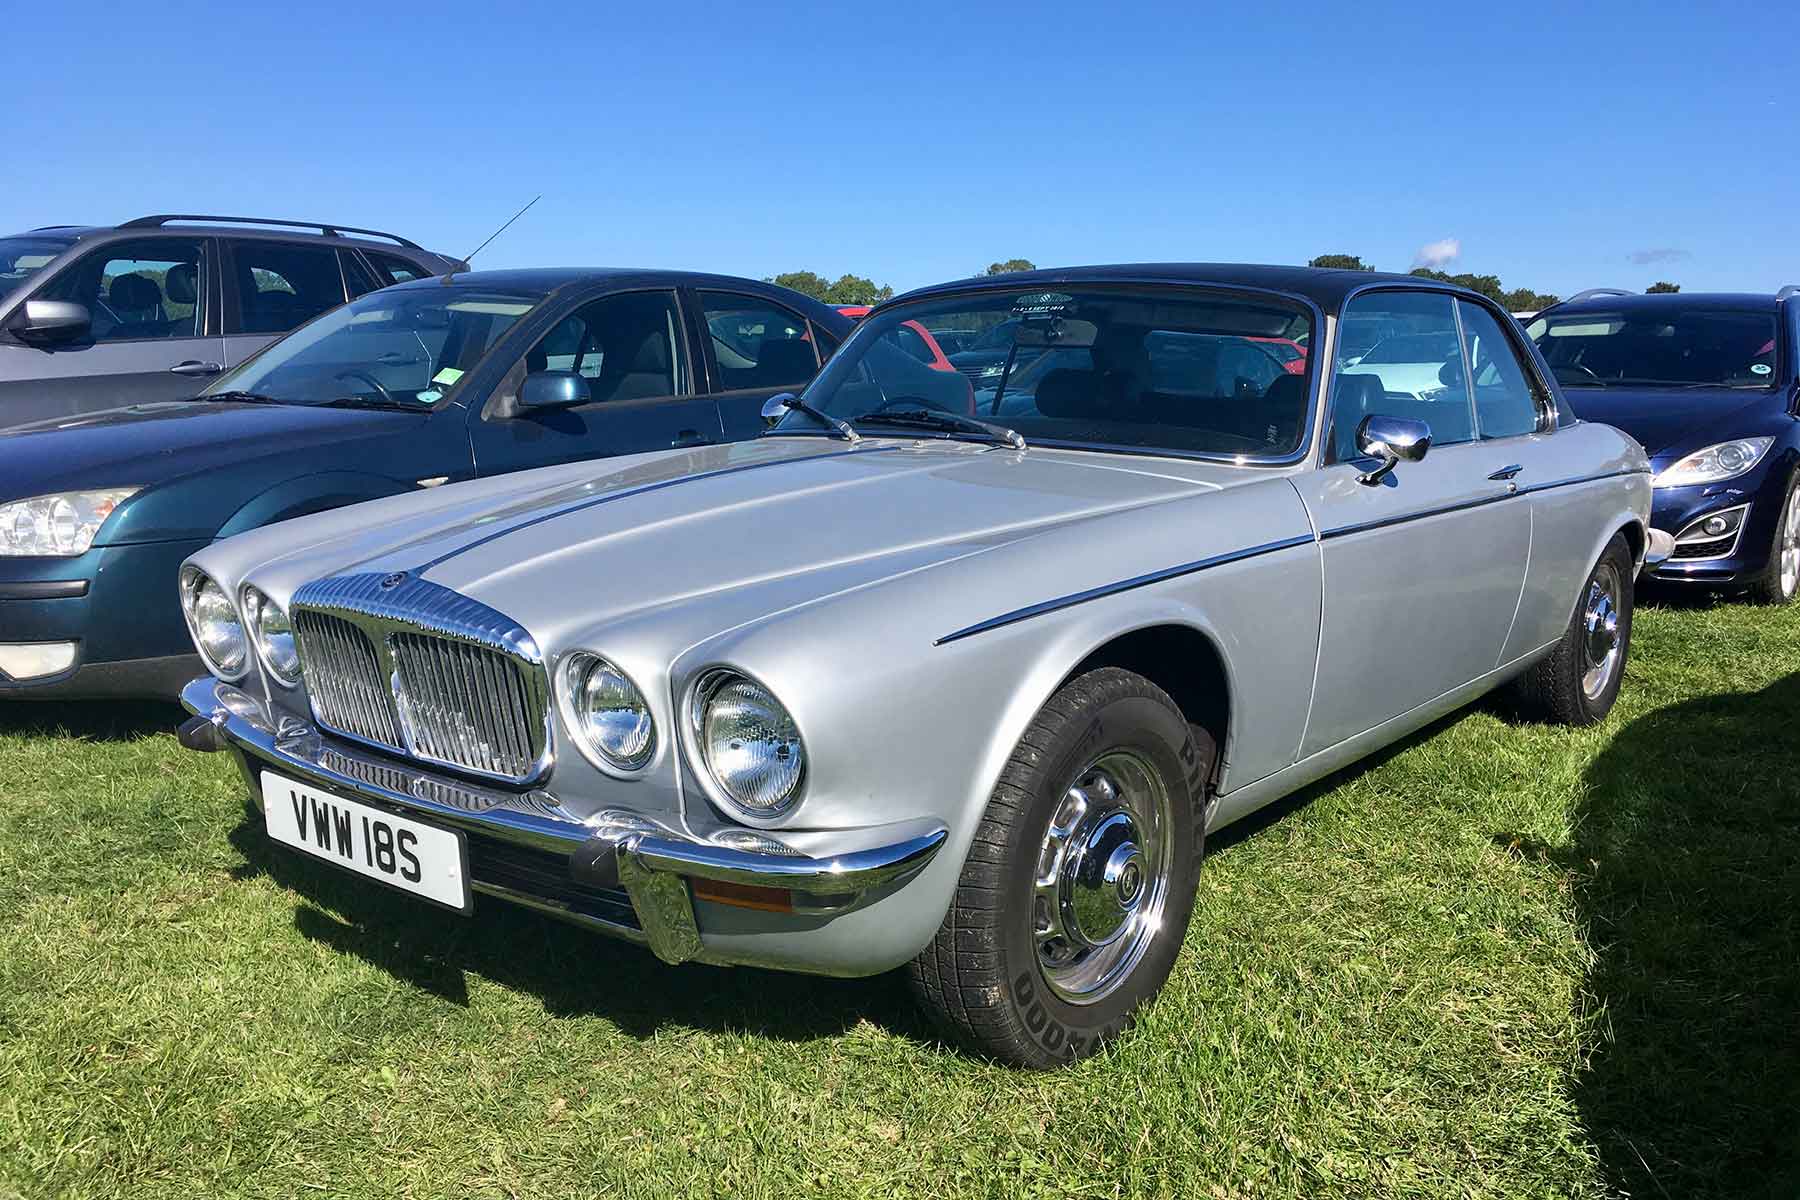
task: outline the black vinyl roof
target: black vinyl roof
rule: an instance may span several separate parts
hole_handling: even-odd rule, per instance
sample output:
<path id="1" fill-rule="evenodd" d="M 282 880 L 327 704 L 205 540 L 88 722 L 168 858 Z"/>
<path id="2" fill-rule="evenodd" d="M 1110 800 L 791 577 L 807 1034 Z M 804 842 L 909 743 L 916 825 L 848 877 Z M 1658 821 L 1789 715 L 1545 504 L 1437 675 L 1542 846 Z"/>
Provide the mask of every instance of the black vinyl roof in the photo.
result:
<path id="1" fill-rule="evenodd" d="M 1425 277 L 1377 272 L 1290 266 L 1210 263 L 1146 263 L 1053 268 L 972 278 L 918 289 L 895 299 L 893 303 L 987 287 L 1048 287 L 1060 284 L 1152 283 L 1202 286 L 1207 285 L 1277 291 L 1305 297 L 1326 311 L 1335 310 L 1351 292 L 1367 286 L 1390 284 L 1447 291 L 1474 297 L 1477 293 Z"/>

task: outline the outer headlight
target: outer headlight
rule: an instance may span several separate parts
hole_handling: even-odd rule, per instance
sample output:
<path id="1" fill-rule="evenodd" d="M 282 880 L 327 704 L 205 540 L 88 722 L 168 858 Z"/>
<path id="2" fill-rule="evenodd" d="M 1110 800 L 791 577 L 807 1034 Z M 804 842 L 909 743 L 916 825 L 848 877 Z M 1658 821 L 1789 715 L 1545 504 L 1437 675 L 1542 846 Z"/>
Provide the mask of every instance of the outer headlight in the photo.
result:
<path id="1" fill-rule="evenodd" d="M 279 683 L 289 687 L 297 685 L 301 674 L 298 652 L 291 621 L 283 609 L 263 592 L 251 585 L 242 590 L 242 605 L 245 620 L 262 662 Z"/>
<path id="2" fill-rule="evenodd" d="M 1688 455 L 1658 474 L 1653 480 L 1653 487 L 1662 488 L 1717 482 L 1741 475 L 1754 468 L 1774 443 L 1773 437 L 1754 437 L 1724 442 L 1709 446 Z"/>
<path id="3" fill-rule="evenodd" d="M 233 680 L 241 679 L 247 669 L 248 645 L 244 627 L 227 593 L 205 573 L 192 566 L 184 566 L 180 576 L 180 598 L 191 636 L 207 666 L 222 679 Z"/>
<path id="4" fill-rule="evenodd" d="M 737 672 L 722 669 L 709 672 L 695 688 L 690 713 L 693 737 L 706 771 L 727 797 L 749 815 L 769 818 L 788 810 L 798 799 L 804 782 L 806 763 L 805 750 L 795 720 L 766 687 Z"/>
<path id="5" fill-rule="evenodd" d="M 78 556 L 89 549 L 98 530 L 119 504 L 140 489 L 134 488 L 111 489 L 53 494 L 0 504 L 0 556 Z"/>
<path id="6" fill-rule="evenodd" d="M 598 756 L 599 764 L 626 771 L 635 771 L 650 761 L 655 749 L 655 720 L 641 691 L 617 666 L 601 656 L 585 652 L 570 655 L 559 670 L 565 717 L 576 738 L 590 757 Z"/>

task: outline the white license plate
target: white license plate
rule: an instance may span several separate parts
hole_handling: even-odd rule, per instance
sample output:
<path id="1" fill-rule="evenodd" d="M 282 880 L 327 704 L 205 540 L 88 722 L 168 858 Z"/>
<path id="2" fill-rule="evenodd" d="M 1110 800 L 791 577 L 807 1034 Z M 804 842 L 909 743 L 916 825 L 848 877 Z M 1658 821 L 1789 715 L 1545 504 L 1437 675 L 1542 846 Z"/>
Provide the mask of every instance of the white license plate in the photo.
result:
<path id="1" fill-rule="evenodd" d="M 465 913 L 471 909 L 465 838 L 458 832 L 419 822 L 354 800 L 350 800 L 265 770 L 261 774 L 266 830 L 274 841 L 412 894 Z"/>

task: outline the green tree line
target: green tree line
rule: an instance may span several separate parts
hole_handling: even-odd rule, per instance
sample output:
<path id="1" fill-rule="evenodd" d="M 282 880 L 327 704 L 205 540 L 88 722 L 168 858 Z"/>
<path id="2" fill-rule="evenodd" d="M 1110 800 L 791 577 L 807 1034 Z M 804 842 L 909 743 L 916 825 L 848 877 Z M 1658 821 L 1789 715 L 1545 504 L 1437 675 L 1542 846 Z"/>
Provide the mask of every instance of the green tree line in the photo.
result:
<path id="1" fill-rule="evenodd" d="M 1454 274 L 1427 268 L 1416 268 L 1408 272 L 1413 275 L 1456 284 L 1481 293 L 1513 312 L 1536 311 L 1558 302 L 1559 296 L 1523 287 L 1506 289 L 1496 275 L 1467 273 Z M 1371 272 L 1377 268 L 1365 263 L 1358 255 L 1336 253 L 1317 256 L 1308 262 L 1310 267 Z M 1650 294 L 1680 292 L 1679 284 L 1659 280 L 1646 290 Z"/>
<path id="2" fill-rule="evenodd" d="M 811 270 L 787 271 L 764 280 L 797 291 L 831 305 L 873 305 L 891 298 L 895 292 L 891 285 L 879 285 L 868 278 L 845 273 L 833 281 Z M 989 276 L 1010 272 L 1035 270 L 1035 264 L 1023 257 L 991 263 L 982 273 Z"/>

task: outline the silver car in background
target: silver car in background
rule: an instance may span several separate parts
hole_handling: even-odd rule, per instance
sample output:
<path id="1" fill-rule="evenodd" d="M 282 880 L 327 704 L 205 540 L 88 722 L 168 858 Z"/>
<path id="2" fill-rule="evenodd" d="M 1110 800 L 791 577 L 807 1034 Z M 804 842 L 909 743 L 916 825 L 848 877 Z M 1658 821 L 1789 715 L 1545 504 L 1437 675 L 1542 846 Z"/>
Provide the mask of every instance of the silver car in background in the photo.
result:
<path id="1" fill-rule="evenodd" d="M 873 312 L 801 396 L 771 401 L 772 429 L 752 442 L 543 469 L 310 516 L 211 545 L 183 568 L 182 601 L 211 674 L 186 688 L 188 746 L 233 753 L 273 840 L 453 910 L 469 911 L 474 893 L 505 897 L 647 945 L 660 957 L 859 976 L 907 966 L 918 997 L 970 1046 L 1009 1061 L 1043 1067 L 1087 1054 L 1121 1029 L 1170 972 L 1192 910 L 1205 835 L 1506 683 L 1542 718 L 1593 723 L 1612 707 L 1630 646 L 1633 577 L 1663 546 L 1647 531 L 1651 489 L 1643 448 L 1611 427 L 1575 422 L 1511 318 L 1476 294 L 1408 276 L 1236 266 L 1124 266 L 1005 276 L 917 291 Z M 1009 331 L 1002 370 L 981 388 L 906 354 L 898 331 L 908 322 Z M 1347 317 L 1411 335 L 1436 358 L 1334 372 L 1333 335 Z M 1306 373 L 1242 372 L 1244 338 L 1308 345 Z M 1057 365 L 1010 387 L 1014 367 L 1052 352 Z"/>

